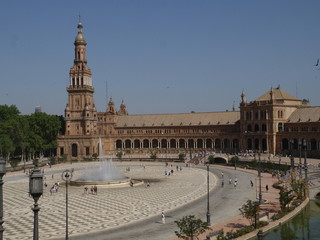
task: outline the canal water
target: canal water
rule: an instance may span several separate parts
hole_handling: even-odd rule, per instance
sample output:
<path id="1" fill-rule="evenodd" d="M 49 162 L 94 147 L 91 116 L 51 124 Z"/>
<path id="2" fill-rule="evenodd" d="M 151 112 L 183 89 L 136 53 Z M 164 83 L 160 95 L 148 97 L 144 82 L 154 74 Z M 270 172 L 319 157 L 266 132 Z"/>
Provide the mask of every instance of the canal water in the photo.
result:
<path id="1" fill-rule="evenodd" d="M 289 221 L 281 226 L 275 229 L 264 237 L 264 240 L 305 240 L 320 240 L 320 200 L 315 200 L 310 202 L 300 214 L 299 214 Z"/>

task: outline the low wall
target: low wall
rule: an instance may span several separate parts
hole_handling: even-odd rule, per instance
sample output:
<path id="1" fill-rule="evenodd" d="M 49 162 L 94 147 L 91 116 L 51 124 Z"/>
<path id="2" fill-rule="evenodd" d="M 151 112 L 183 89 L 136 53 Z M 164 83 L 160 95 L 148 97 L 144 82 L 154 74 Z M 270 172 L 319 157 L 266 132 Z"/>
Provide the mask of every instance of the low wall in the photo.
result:
<path id="1" fill-rule="evenodd" d="M 238 238 L 236 239 L 241 240 L 249 240 L 256 239 L 258 231 L 261 230 L 264 234 L 280 226 L 284 223 L 288 221 L 301 212 L 309 202 L 309 198 L 306 198 L 306 199 L 301 205 L 297 207 L 292 211 L 286 215 L 282 218 L 275 221 L 271 222 L 266 226 L 249 233 Z"/>

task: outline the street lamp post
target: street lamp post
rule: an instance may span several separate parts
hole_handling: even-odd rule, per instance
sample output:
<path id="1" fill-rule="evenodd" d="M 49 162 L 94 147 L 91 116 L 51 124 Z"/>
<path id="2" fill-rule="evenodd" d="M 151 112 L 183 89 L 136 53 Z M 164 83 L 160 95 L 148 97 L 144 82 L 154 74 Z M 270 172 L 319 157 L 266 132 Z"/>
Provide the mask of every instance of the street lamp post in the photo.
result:
<path id="1" fill-rule="evenodd" d="M 302 152 L 301 154 L 302 144 L 301 140 L 300 138 L 298 143 L 299 149 L 299 170 L 300 180 L 302 177 L 302 167 L 301 158 Z"/>
<path id="2" fill-rule="evenodd" d="M 261 154 L 259 151 L 258 156 L 259 161 L 258 164 L 258 169 L 259 185 L 259 204 L 263 203 L 262 202 L 262 193 L 261 178 Z"/>
<path id="3" fill-rule="evenodd" d="M 66 184 L 66 238 L 64 239 L 68 240 L 69 239 L 68 236 L 68 184 L 70 181 L 72 177 L 72 171 L 68 170 L 65 170 L 62 174 L 62 178 L 65 182 Z"/>
<path id="4" fill-rule="evenodd" d="M 3 218 L 3 183 L 4 185 L 3 179 L 2 179 L 6 172 L 6 163 L 5 159 L 2 159 L 1 157 L 0 162 L 0 240 L 4 239 L 3 238 L 3 235 L 4 229 L 2 225 L 4 223 Z"/>
<path id="5" fill-rule="evenodd" d="M 210 216 L 210 209 L 209 194 L 209 164 L 207 164 L 207 223 L 209 227 L 211 225 Z"/>
<path id="6" fill-rule="evenodd" d="M 34 169 L 29 176 L 29 192 L 32 197 L 33 197 L 34 201 L 34 206 L 32 209 L 34 213 L 34 225 L 33 238 L 34 240 L 38 240 L 39 238 L 38 219 L 38 213 L 40 209 L 37 202 L 43 193 L 43 174 L 41 170 L 39 169 Z"/>
<path id="7" fill-rule="evenodd" d="M 307 161 L 307 144 L 306 139 L 303 140 L 304 152 L 305 150 L 304 154 L 305 152 L 304 157 L 304 164 L 305 176 L 305 180 L 308 180 L 308 176 Z"/>

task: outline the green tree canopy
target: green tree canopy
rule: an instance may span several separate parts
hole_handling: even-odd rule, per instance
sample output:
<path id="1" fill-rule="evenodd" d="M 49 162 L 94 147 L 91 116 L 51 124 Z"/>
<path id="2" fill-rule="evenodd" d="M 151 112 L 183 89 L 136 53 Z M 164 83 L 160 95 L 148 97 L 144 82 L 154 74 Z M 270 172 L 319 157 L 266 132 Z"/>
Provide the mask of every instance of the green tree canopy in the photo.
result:
<path id="1" fill-rule="evenodd" d="M 196 219 L 194 215 L 188 215 L 190 216 L 186 216 L 179 220 L 174 222 L 178 225 L 179 231 L 175 231 L 176 236 L 183 239 L 187 240 L 191 240 L 198 239 L 198 236 L 205 231 L 210 229 L 210 228 L 206 222 L 204 222 L 200 219 Z"/>
<path id="2" fill-rule="evenodd" d="M 257 217 L 259 213 L 260 209 L 259 204 L 256 202 L 251 201 L 253 200 L 249 200 L 244 204 L 243 204 L 241 208 L 239 210 L 241 213 L 241 215 L 249 220 L 251 226 L 256 226 L 257 221 Z"/>

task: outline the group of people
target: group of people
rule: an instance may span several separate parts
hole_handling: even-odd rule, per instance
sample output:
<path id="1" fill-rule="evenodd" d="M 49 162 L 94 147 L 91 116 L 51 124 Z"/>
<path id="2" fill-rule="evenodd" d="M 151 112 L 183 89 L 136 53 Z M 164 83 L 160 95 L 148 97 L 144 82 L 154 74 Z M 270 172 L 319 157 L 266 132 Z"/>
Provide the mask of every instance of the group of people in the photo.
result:
<path id="1" fill-rule="evenodd" d="M 54 193 L 58 192 L 60 184 L 58 183 L 60 182 L 58 182 L 54 183 L 54 184 L 50 189 L 50 194 L 51 196 L 53 192 Z"/>
<path id="2" fill-rule="evenodd" d="M 95 185 L 93 186 L 91 186 L 90 189 L 91 194 L 93 194 L 97 195 L 97 186 Z M 89 188 L 86 186 L 85 185 L 84 192 L 86 194 L 90 193 L 89 192 Z"/>

